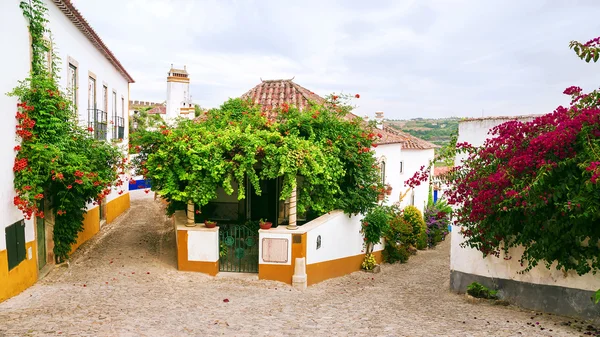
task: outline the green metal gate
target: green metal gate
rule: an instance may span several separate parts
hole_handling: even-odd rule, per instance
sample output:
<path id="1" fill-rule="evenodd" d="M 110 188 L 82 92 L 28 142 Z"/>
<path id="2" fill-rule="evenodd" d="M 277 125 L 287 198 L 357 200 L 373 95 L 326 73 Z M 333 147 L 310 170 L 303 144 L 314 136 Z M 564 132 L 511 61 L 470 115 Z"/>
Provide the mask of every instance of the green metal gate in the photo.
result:
<path id="1" fill-rule="evenodd" d="M 220 252 L 219 271 L 231 272 L 258 273 L 258 231 L 243 225 L 224 224 L 219 227 Z"/>

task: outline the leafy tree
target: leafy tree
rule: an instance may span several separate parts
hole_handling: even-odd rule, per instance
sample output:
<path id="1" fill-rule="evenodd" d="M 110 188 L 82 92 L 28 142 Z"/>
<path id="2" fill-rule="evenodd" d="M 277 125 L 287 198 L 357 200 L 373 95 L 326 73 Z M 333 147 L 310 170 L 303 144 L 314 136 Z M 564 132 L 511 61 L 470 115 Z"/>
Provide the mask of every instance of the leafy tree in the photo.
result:
<path id="1" fill-rule="evenodd" d="M 252 184 L 257 194 L 261 194 L 260 180 L 283 178 L 281 200 L 287 199 L 297 186 L 296 177 L 303 176 L 303 184 L 298 190 L 298 213 L 310 208 L 317 216 L 335 209 L 341 209 L 350 214 L 365 213 L 375 206 L 378 194 L 381 189 L 378 168 L 371 149 L 377 137 L 372 125 L 367 125 L 359 118 L 350 120 L 346 118 L 351 108 L 343 99 L 337 96 L 330 96 L 326 105 L 312 105 L 301 111 L 295 107 L 284 104 L 279 110 L 276 118 L 269 119 L 258 105 L 239 99 L 231 99 L 218 108 L 202 113 L 196 121 L 182 120 L 174 127 L 162 126 L 160 131 L 148 131 L 139 139 L 140 145 L 134 151 L 141 153 L 139 165 L 142 173 L 152 181 L 153 189 L 169 202 L 186 202 L 191 201 L 201 207 L 217 197 L 217 189 L 221 186 L 228 195 L 234 193 L 234 181 L 238 188 L 238 199 L 245 198 L 245 179 Z"/>

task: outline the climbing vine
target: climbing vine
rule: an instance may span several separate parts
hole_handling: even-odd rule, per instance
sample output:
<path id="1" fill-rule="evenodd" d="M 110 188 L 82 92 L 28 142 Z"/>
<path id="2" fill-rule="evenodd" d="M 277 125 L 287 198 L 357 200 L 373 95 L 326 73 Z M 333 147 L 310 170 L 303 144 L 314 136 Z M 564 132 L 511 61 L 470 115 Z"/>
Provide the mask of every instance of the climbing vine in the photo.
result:
<path id="1" fill-rule="evenodd" d="M 181 121 L 173 128 L 164 125 L 157 131 L 147 131 L 138 135 L 136 151 L 140 153 L 139 162 L 141 173 L 152 181 L 152 188 L 168 201 L 186 202 L 191 201 L 201 206 L 217 198 L 217 188 L 223 188 L 226 193 L 232 194 L 237 185 L 237 199 L 245 198 L 245 180 L 249 181 L 257 194 L 262 193 L 260 181 L 279 178 L 283 180 L 281 200 L 288 198 L 294 188 L 298 188 L 298 213 L 310 209 L 316 216 L 335 209 L 341 209 L 348 213 L 363 213 L 375 206 L 380 189 L 379 174 L 372 148 L 378 136 L 371 126 L 365 123 L 359 118 L 347 118 L 351 108 L 345 98 L 333 94 L 324 105 L 312 105 L 301 111 L 295 107 L 284 104 L 277 112 L 277 117 L 269 118 L 256 104 L 239 99 L 231 99 L 218 108 L 203 113 L 196 121 Z M 302 177 L 301 187 L 297 183 L 297 177 Z"/>
<path id="2" fill-rule="evenodd" d="M 124 173 L 125 160 L 120 150 L 108 143 L 95 140 L 88 129 L 84 129 L 77 124 L 74 105 L 61 90 L 57 82 L 58 75 L 57 56 L 52 54 L 52 64 L 46 62 L 48 53 L 53 53 L 44 37 L 48 34 L 46 13 L 47 9 L 42 0 L 32 0 L 19 3 L 24 15 L 28 19 L 32 50 L 31 71 L 28 78 L 20 82 L 9 95 L 17 98 L 19 102 L 16 108 L 17 129 L 16 133 L 19 144 L 13 149 L 16 153 L 14 165 L 14 186 L 16 193 L 14 203 L 28 220 L 34 216 L 42 218 L 46 217 L 44 203 L 48 205 L 55 220 L 53 236 L 56 262 L 64 261 L 68 256 L 79 232 L 83 229 L 84 216 L 89 203 L 97 204 L 109 193 L 113 184 L 120 186 L 123 182 L 119 179 L 119 173 Z"/>

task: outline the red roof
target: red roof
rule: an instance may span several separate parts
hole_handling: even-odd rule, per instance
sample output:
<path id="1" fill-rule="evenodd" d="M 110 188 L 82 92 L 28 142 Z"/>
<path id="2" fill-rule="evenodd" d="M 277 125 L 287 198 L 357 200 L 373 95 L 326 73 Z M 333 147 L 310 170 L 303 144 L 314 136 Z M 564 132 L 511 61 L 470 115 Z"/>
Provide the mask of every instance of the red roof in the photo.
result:
<path id="1" fill-rule="evenodd" d="M 275 110 L 285 103 L 296 106 L 301 110 L 313 103 L 322 104 L 326 102 L 324 98 L 305 88 L 292 81 L 294 79 L 264 80 L 261 79 L 261 83 L 256 86 L 240 97 L 246 99 L 250 98 L 255 104 L 261 105 L 261 110 L 266 112 L 270 117 L 274 117 Z M 399 131 L 397 132 L 386 127 L 378 131 L 383 137 L 375 143 L 382 145 L 387 144 L 402 144 L 402 148 L 417 149 L 433 148 L 438 146 Z M 350 113 L 344 117 L 349 120 L 359 117 L 354 114 Z"/>
<path id="2" fill-rule="evenodd" d="M 429 149 L 438 148 L 439 146 L 416 137 L 407 133 L 392 128 L 386 125 L 383 130 L 387 132 L 394 135 L 399 139 L 398 143 L 401 143 L 403 149 Z"/>
<path id="3" fill-rule="evenodd" d="M 52 0 L 56 5 L 65 15 L 88 39 L 109 61 L 121 74 L 129 83 L 134 83 L 133 79 L 125 69 L 118 59 L 115 56 L 108 48 L 97 34 L 81 14 L 74 6 L 70 0 Z"/>
<path id="4" fill-rule="evenodd" d="M 250 98 L 255 104 L 261 105 L 261 110 L 266 112 L 272 118 L 273 110 L 277 109 L 284 103 L 295 106 L 301 110 L 310 105 L 311 102 L 321 104 L 325 102 L 325 99 L 305 88 L 293 82 L 292 79 L 287 80 L 281 79 L 279 80 L 261 80 L 261 83 L 256 86 L 241 96 L 241 98 L 246 99 Z"/>
<path id="5" fill-rule="evenodd" d="M 155 106 L 149 110 L 148 109 L 147 114 L 166 114 L 166 106 L 164 105 L 159 105 Z"/>
<path id="6" fill-rule="evenodd" d="M 434 177 L 437 177 L 442 176 L 446 174 L 452 170 L 452 167 L 434 167 Z"/>

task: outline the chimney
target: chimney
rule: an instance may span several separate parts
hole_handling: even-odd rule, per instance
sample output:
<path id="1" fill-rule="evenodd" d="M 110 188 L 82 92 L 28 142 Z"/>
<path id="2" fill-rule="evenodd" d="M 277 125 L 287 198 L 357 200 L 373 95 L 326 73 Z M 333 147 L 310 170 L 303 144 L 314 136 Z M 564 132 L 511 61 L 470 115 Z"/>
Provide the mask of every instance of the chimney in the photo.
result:
<path id="1" fill-rule="evenodd" d="M 376 111 L 375 114 L 376 115 L 375 117 L 376 125 L 378 129 L 383 129 L 383 118 L 384 112 L 382 111 Z"/>
<path id="2" fill-rule="evenodd" d="M 186 72 L 187 68 L 186 70 L 186 65 L 184 65 L 184 69 Z"/>

